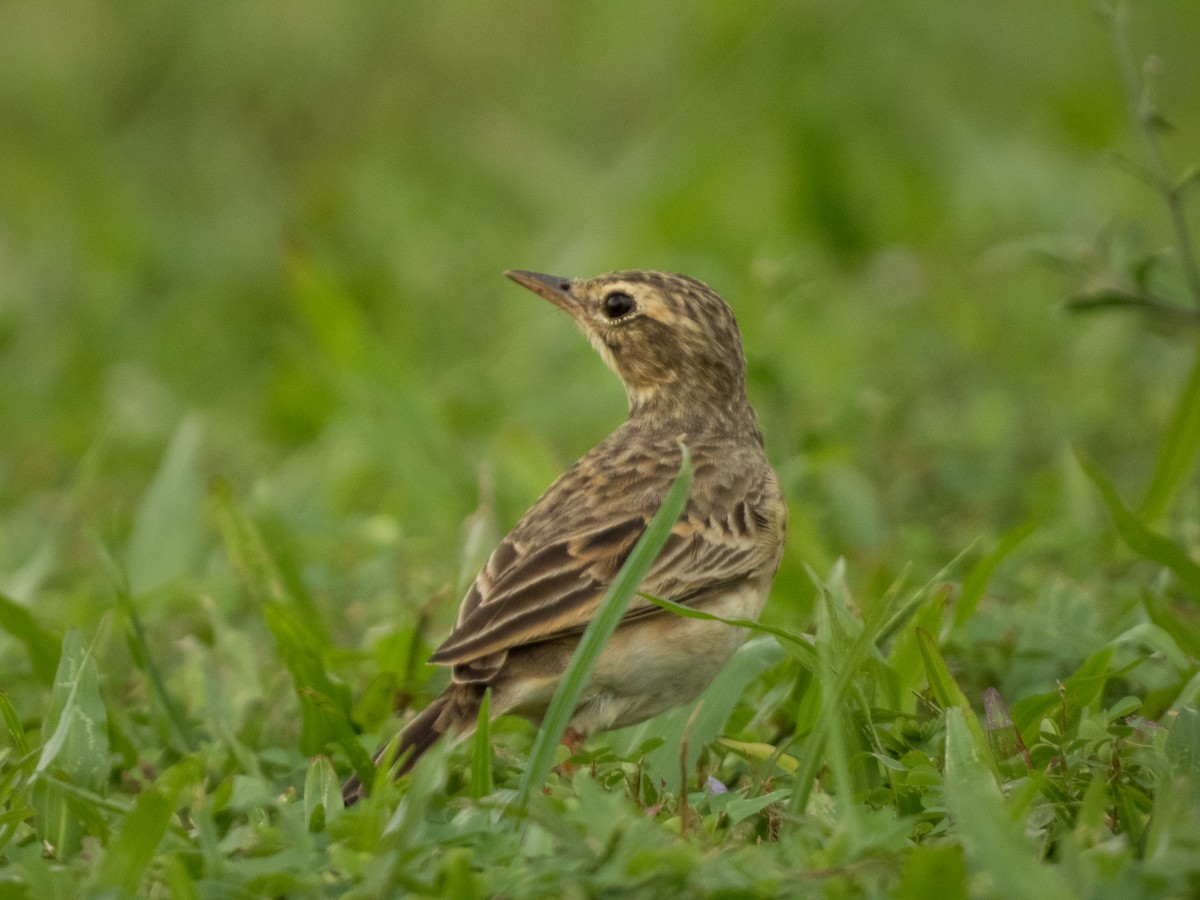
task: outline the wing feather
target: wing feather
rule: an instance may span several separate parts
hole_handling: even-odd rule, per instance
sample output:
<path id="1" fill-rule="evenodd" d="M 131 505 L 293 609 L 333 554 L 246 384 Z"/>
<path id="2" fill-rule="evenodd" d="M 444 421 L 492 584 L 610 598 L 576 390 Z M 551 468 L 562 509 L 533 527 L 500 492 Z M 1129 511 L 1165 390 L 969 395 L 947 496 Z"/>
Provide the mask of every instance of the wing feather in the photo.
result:
<path id="1" fill-rule="evenodd" d="M 648 524 L 650 514 L 634 514 L 613 521 L 577 523 L 575 528 L 545 541 L 523 533 L 520 525 L 499 545 L 464 599 L 454 631 L 430 658 L 431 663 L 461 666 L 523 645 L 581 631 L 592 618 L 607 589 Z M 715 588 L 735 585 L 777 564 L 778 543 L 758 539 L 769 526 L 755 517 L 763 489 L 777 489 L 768 468 L 770 484 L 758 483 L 746 492 L 748 476 L 740 486 L 742 501 L 724 504 L 724 515 L 698 510 L 693 498 L 642 584 L 644 593 L 685 602 Z M 639 616 L 657 608 L 642 598 L 634 597 L 626 616 Z M 734 486 L 724 484 L 722 493 Z"/>

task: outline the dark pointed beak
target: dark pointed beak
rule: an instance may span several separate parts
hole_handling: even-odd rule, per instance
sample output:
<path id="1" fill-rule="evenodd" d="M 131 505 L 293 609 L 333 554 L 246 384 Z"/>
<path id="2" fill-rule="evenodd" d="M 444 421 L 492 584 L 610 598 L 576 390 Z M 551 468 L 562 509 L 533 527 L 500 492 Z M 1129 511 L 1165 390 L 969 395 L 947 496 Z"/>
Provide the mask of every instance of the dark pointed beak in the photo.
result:
<path id="1" fill-rule="evenodd" d="M 573 316 L 578 316 L 582 310 L 580 302 L 572 293 L 572 279 L 521 270 L 510 270 L 503 273 L 510 279 L 553 303 Z"/>

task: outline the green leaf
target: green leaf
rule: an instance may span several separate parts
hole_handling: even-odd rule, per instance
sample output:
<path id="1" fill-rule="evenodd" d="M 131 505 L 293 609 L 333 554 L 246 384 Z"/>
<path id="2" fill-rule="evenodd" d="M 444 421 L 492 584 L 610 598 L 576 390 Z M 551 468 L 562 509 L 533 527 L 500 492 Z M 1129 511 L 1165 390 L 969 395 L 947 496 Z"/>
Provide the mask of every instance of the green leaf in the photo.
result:
<path id="1" fill-rule="evenodd" d="M 71 629 L 64 638 L 60 663 L 51 694 L 50 710 L 46 717 L 42 734 L 49 734 L 34 770 L 34 799 L 38 836 L 55 848 L 61 859 L 77 853 L 84 824 L 66 794 L 48 778 L 52 770 L 63 773 L 71 784 L 90 792 L 100 793 L 106 788 L 109 765 L 106 709 L 99 691 L 99 677 L 91 646 L 86 646 L 82 632 Z"/>
<path id="2" fill-rule="evenodd" d="M 1180 546 L 1165 536 L 1151 530 L 1131 511 L 1126 507 L 1114 489 L 1094 462 L 1081 454 L 1077 454 L 1081 466 L 1100 492 L 1118 533 L 1127 545 L 1136 553 L 1151 561 L 1170 569 L 1178 578 L 1183 588 L 1196 600 L 1200 600 L 1200 566 L 1195 563 Z"/>
<path id="3" fill-rule="evenodd" d="M 1076 671 L 1061 684 L 1061 691 L 1052 691 L 1026 696 L 1012 706 L 1011 716 L 1014 724 L 1024 741 L 1029 742 L 1035 739 L 1039 726 L 1043 719 L 1050 718 L 1056 723 L 1056 728 L 1070 731 L 1085 708 L 1097 709 L 1106 682 L 1116 674 L 1110 670 L 1114 649 L 1110 644 L 1086 658 Z M 1137 665 L 1139 660 L 1134 660 L 1129 666 Z"/>
<path id="4" fill-rule="evenodd" d="M 441 740 L 421 756 L 408 777 L 408 787 L 389 819 L 383 831 L 383 837 L 387 844 L 401 848 L 411 847 L 419 843 L 423 837 L 427 827 L 427 811 L 434 797 L 442 793 L 445 787 L 446 759 L 451 747 L 451 742 Z M 368 803 L 379 803 L 390 794 L 386 791 L 375 793 L 368 799 Z"/>
<path id="5" fill-rule="evenodd" d="M 368 342 L 368 331 L 366 321 L 353 296 L 349 293 L 313 261 L 297 252 L 288 257 L 291 292 L 321 352 L 331 363 L 344 368 L 356 368 L 362 363 Z"/>
<path id="6" fill-rule="evenodd" d="M 59 662 L 61 640 L 39 625 L 29 610 L 6 596 L 0 594 L 0 627 L 24 644 L 29 655 L 34 676 L 41 682 L 48 685 L 52 684 Z"/>
<path id="7" fill-rule="evenodd" d="M 118 607 L 124 615 L 127 627 L 127 642 L 133 662 L 145 673 L 153 697 L 161 710 L 178 749 L 185 753 L 195 752 L 197 742 L 184 711 L 167 688 L 166 681 L 154 659 L 132 596 L 123 584 L 118 584 L 116 588 Z"/>
<path id="8" fill-rule="evenodd" d="M 1177 775 L 1188 780 L 1196 797 L 1200 800 L 1200 710 L 1189 707 L 1184 707 L 1176 711 L 1176 718 L 1169 731 L 1164 750 Z"/>
<path id="9" fill-rule="evenodd" d="M 321 748 L 332 741 L 346 753 L 356 774 L 361 780 L 365 776 L 373 781 L 363 781 L 367 785 L 373 782 L 375 767 L 373 759 L 358 740 L 343 708 L 326 694 L 310 687 L 304 687 L 297 690 L 301 705 L 302 727 L 302 746 L 306 739 L 314 744 L 319 743 Z"/>
<path id="10" fill-rule="evenodd" d="M 111 889 L 128 896 L 138 896 L 141 882 L 170 823 L 181 792 L 201 782 L 204 768 L 196 758 L 189 757 L 179 761 L 160 776 L 151 787 L 140 793 L 105 849 L 104 856 L 94 878 L 93 887 L 100 890 Z"/>
<path id="11" fill-rule="evenodd" d="M 1084 847 L 1090 847 L 1100 843 L 1108 837 L 1110 833 L 1105 821 L 1109 803 L 1106 772 L 1095 771 L 1079 804 L 1073 828 L 1074 835 Z"/>
<path id="12" fill-rule="evenodd" d="M 739 649 L 694 702 L 675 709 L 626 730 L 617 744 L 618 752 L 633 756 L 650 740 L 660 740 L 659 746 L 644 751 L 643 761 L 646 776 L 674 791 L 680 790 L 683 780 L 679 750 L 686 740 L 687 747 L 685 760 L 688 771 L 693 771 L 706 745 L 722 734 L 731 713 L 745 693 L 746 687 L 769 667 L 783 659 L 782 642 L 753 640 Z"/>
<path id="13" fill-rule="evenodd" d="M 761 634 L 773 636 L 784 642 L 787 649 L 809 670 L 815 672 L 817 668 L 817 658 L 812 646 L 812 639 L 805 634 L 743 618 L 726 618 L 644 593 L 639 593 L 642 597 L 654 604 L 681 617 L 686 618 L 719 622 L 732 627 L 742 628 Z"/>
<path id="14" fill-rule="evenodd" d="M 849 769 L 847 752 L 843 744 L 843 707 L 849 700 L 854 682 L 862 673 L 862 666 L 874 647 L 880 631 L 894 614 L 887 603 L 876 604 L 868 621 L 860 622 L 852 616 L 850 599 L 844 583 L 844 563 L 839 559 L 829 578 L 823 582 L 810 571 L 819 593 L 817 632 L 818 677 L 805 695 L 806 703 L 810 696 L 819 701 L 815 722 L 803 746 L 790 805 L 792 814 L 804 814 L 815 779 L 823 761 L 831 764 L 838 779 L 845 782 Z M 797 714 L 797 727 L 811 719 L 810 707 Z M 854 635 L 847 634 L 853 627 Z"/>
<path id="15" fill-rule="evenodd" d="M 943 708 L 960 710 L 970 734 L 975 742 L 978 755 L 988 767 L 997 784 L 1000 780 L 1000 772 L 991 752 L 987 738 L 967 698 L 953 677 L 932 636 L 919 627 L 916 633 L 931 690 L 935 698 Z"/>
<path id="16" fill-rule="evenodd" d="M 787 790 L 777 790 L 755 797 L 734 799 L 725 804 L 723 810 L 731 824 L 736 824 L 751 816 L 756 814 L 771 805 L 783 801 L 791 792 Z"/>
<path id="17" fill-rule="evenodd" d="M 1161 598 L 1144 591 L 1142 597 L 1142 604 L 1150 621 L 1167 633 L 1183 652 L 1194 658 L 1200 658 L 1200 627 L 1173 612 Z"/>
<path id="18" fill-rule="evenodd" d="M 914 847 L 909 854 L 898 886 L 894 895 L 897 900 L 928 900 L 933 897 L 942 900 L 966 900 L 969 896 L 967 885 L 967 873 L 962 847 L 956 843 L 919 845 Z"/>
<path id="19" fill-rule="evenodd" d="M 100 790 L 107 781 L 108 749 L 105 707 L 99 693 L 99 677 L 91 646 L 85 646 L 83 632 L 73 629 L 64 636 L 61 661 L 52 690 L 50 709 L 42 732 L 51 734 L 43 748 L 34 772 L 43 773 L 52 765 L 70 775 L 77 784 L 93 790 Z"/>
<path id="20" fill-rule="evenodd" d="M 1113 653 L 1113 646 L 1109 645 L 1086 658 L 1077 670 L 1068 678 L 1064 684 L 1069 716 L 1073 718 L 1085 708 L 1094 708 L 1098 702 L 1104 687 L 1110 676 L 1110 670 Z"/>
<path id="21" fill-rule="evenodd" d="M 955 609 L 954 620 L 955 627 L 960 627 L 974 614 L 997 568 L 1022 542 L 1038 529 L 1038 523 L 1027 523 L 1005 534 L 993 549 L 974 564 L 963 580 L 961 595 Z"/>
<path id="22" fill-rule="evenodd" d="M 692 477 L 691 456 L 685 445 L 680 445 L 682 457 L 680 471 L 659 509 L 608 589 L 559 682 L 536 738 L 518 792 L 516 803 L 521 809 L 527 806 L 531 793 L 543 784 L 552 762 L 554 752 L 577 707 L 579 699 L 604 646 L 619 623 L 629 603 L 666 542 L 689 497 Z"/>
<path id="23" fill-rule="evenodd" d="M 1160 446 L 1154 472 L 1139 511 L 1140 518 L 1145 521 L 1156 521 L 1167 511 L 1178 489 L 1193 471 L 1200 448 L 1200 349 L 1198 349 L 1187 381 L 1177 400 L 1167 431 Z"/>
<path id="24" fill-rule="evenodd" d="M 973 894 L 1033 900 L 1075 896 L 1061 874 L 1042 862 L 1020 826 L 1009 818 L 991 767 L 970 725 L 973 716 L 953 706 L 946 713 L 945 797 L 973 870 L 985 880 L 973 887 Z"/>
<path id="25" fill-rule="evenodd" d="M 304 813 L 307 829 L 311 832 L 323 832 L 327 825 L 341 815 L 344 809 L 340 780 L 331 761 L 325 755 L 318 755 L 311 760 L 306 773 L 304 788 Z"/>
<path id="26" fill-rule="evenodd" d="M 347 685 L 329 674 L 324 658 L 328 645 L 328 637 L 302 604 L 297 604 L 255 525 L 236 504 L 227 485 L 216 480 L 213 492 L 219 525 L 228 555 L 245 589 L 254 600 L 275 641 L 277 649 L 292 677 L 300 708 L 301 724 L 300 750 L 310 757 L 323 752 L 331 741 L 341 747 L 348 755 L 357 775 L 364 784 L 372 783 L 375 768 L 372 759 L 357 740 L 350 718 L 352 696 Z"/>
<path id="27" fill-rule="evenodd" d="M 794 774 L 798 766 L 798 762 L 794 757 L 782 752 L 776 746 L 766 743 L 741 741 L 723 737 L 719 742 L 721 745 L 744 754 L 753 760 L 768 761 L 788 774 Z"/>
<path id="28" fill-rule="evenodd" d="M 14 747 L 20 756 L 25 756 L 30 750 L 27 738 L 19 717 L 8 696 L 4 691 L 0 689 L 0 716 L 3 720 Z"/>
<path id="29" fill-rule="evenodd" d="M 470 795 L 477 799 L 490 795 L 494 790 L 492 761 L 493 753 L 491 744 L 490 711 L 491 691 L 489 687 L 484 693 L 478 713 L 476 727 L 472 741 Z"/>
<path id="30" fill-rule="evenodd" d="M 1172 848 L 1178 853 L 1194 854 L 1196 834 L 1200 833 L 1200 710 L 1187 706 L 1178 709 L 1163 748 L 1170 767 L 1161 774 L 1153 800 L 1153 811 L 1146 833 L 1146 853 L 1148 859 L 1165 859 Z"/>
<path id="31" fill-rule="evenodd" d="M 203 507 L 204 489 L 199 462 L 203 431 L 198 416 L 186 417 L 174 433 L 158 470 L 138 507 L 126 554 L 126 563 L 131 594 L 139 596 L 181 575 L 191 566 L 198 555 L 203 539 Z"/>

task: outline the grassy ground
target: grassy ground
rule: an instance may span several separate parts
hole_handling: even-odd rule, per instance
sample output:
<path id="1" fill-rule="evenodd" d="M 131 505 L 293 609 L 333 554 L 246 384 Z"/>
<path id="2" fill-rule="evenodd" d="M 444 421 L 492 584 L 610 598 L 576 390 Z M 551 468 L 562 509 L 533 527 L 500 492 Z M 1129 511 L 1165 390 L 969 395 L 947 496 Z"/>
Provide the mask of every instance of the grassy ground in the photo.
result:
<path id="1" fill-rule="evenodd" d="M 442 896 L 1189 896 L 1200 892 L 1200 498 L 1193 465 L 1200 439 L 1195 286 L 1156 173 L 1156 152 L 1176 176 L 1200 158 L 1200 10 L 1190 1 L 1135 5 L 1124 36 L 1090 3 L 489 4 L 68 2 L 0 6 L 0 791 L 0 894 L 16 897 L 134 894 L 187 897 L 419 894 Z M 423 704 L 446 676 L 423 664 L 485 553 L 554 476 L 622 419 L 622 391 L 563 315 L 499 277 L 510 266 L 581 276 L 629 266 L 687 271 L 730 299 L 744 330 L 753 400 L 792 507 L 790 542 L 764 624 L 698 705 L 587 744 L 575 770 L 556 770 L 522 803 L 536 729 L 512 719 L 429 757 L 407 780 L 343 811 L 336 782 L 397 724 L 391 707 Z M 1173 128 L 1137 127 L 1128 112 L 1152 53 L 1153 103 Z M 1194 191 L 1179 208 L 1199 223 Z"/>

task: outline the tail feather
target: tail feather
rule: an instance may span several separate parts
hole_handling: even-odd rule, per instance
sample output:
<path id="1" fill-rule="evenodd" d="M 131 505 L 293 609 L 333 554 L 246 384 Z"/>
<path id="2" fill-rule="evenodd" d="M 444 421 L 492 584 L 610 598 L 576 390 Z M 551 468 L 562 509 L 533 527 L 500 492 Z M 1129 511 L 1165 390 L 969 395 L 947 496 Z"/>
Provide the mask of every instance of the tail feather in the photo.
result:
<path id="1" fill-rule="evenodd" d="M 426 752 L 446 733 L 463 734 L 474 728 L 483 694 L 470 685 L 452 685 L 403 728 L 394 744 L 395 752 L 389 754 L 390 741 L 378 750 L 375 757 L 376 767 L 390 767 L 398 758 L 401 762 L 394 776 L 398 778 L 411 770 L 421 756 Z M 342 792 L 344 804 L 349 806 L 366 796 L 369 791 L 353 773 L 343 784 Z"/>

